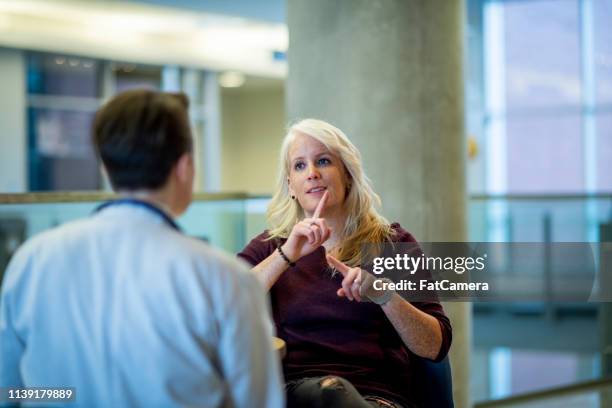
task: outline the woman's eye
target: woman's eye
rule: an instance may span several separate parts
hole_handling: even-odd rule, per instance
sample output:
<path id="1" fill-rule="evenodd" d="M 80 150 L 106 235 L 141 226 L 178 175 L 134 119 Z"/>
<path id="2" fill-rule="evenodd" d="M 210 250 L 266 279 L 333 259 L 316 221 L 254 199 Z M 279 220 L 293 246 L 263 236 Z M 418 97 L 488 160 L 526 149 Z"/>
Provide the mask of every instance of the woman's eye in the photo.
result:
<path id="1" fill-rule="evenodd" d="M 294 169 L 297 170 L 302 170 L 305 166 L 306 165 L 302 162 L 296 162 L 294 165 Z"/>
<path id="2" fill-rule="evenodd" d="M 318 159 L 318 164 L 321 165 L 326 165 L 331 164 L 331 160 L 327 158 L 322 158 Z"/>

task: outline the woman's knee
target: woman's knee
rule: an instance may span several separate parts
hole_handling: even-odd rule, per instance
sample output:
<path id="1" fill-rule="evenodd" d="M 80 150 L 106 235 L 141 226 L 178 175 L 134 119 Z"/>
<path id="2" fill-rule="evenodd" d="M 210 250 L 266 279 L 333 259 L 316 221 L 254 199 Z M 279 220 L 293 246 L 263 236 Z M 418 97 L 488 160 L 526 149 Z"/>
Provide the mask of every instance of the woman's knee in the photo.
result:
<path id="1" fill-rule="evenodd" d="M 345 407 L 362 406 L 360 405 L 355 405 L 355 402 L 361 400 L 359 393 L 349 381 L 341 377 L 335 376 L 324 376 L 326 377 L 314 378 L 302 381 L 288 392 L 288 405 L 294 407 L 302 406 L 317 407 Z"/>
<path id="2" fill-rule="evenodd" d="M 342 377 L 334 376 L 327 376 L 320 379 L 318 383 L 321 389 L 330 390 L 341 390 L 346 388 L 350 383 Z"/>

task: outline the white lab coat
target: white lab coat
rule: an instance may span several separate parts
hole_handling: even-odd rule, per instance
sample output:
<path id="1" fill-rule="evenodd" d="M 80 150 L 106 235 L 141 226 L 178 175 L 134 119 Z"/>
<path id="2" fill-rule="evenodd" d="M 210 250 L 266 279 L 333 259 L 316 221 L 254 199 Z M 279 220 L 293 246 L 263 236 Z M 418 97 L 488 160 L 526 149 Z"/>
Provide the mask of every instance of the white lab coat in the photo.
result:
<path id="1" fill-rule="evenodd" d="M 86 219 L 73 222 L 43 233 L 27 242 L 14 256 L 5 274 L 0 307 L 0 386 L 72 387 L 76 388 L 76 400 L 66 406 L 145 407 L 197 406 L 202 407 L 284 407 L 280 364 L 272 346 L 272 326 L 264 290 L 247 268 L 237 261 L 173 229 L 157 214 L 146 208 L 126 204 L 110 206 Z"/>

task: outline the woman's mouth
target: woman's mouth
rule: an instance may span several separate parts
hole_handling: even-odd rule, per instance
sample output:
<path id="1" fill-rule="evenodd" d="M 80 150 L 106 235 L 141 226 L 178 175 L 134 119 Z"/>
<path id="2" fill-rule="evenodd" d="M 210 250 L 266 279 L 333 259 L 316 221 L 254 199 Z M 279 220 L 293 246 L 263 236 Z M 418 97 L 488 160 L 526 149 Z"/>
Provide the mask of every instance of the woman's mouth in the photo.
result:
<path id="1" fill-rule="evenodd" d="M 308 190 L 307 189 L 307 194 L 316 193 L 321 193 L 325 191 L 327 187 L 321 186 L 318 187 L 314 187 Z"/>

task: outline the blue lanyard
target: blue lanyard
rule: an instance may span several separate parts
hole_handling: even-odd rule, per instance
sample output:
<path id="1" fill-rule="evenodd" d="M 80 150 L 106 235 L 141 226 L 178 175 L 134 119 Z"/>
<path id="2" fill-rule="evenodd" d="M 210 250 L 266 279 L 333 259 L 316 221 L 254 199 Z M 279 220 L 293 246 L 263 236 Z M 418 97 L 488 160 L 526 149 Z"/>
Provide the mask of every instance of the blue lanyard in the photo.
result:
<path id="1" fill-rule="evenodd" d="M 148 202 L 142 200 L 134 199 L 118 199 L 105 202 L 98 206 L 94 211 L 94 213 L 98 213 L 100 211 L 109 207 L 119 205 L 128 205 L 140 207 L 144 208 L 160 216 L 164 221 L 168 225 L 172 228 L 180 232 L 181 230 L 174 220 L 165 212 L 156 206 Z"/>

